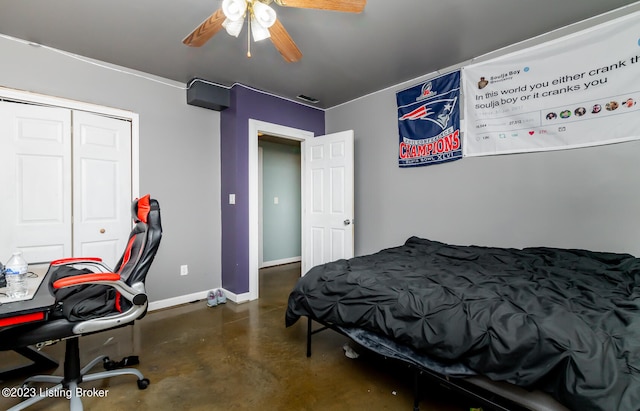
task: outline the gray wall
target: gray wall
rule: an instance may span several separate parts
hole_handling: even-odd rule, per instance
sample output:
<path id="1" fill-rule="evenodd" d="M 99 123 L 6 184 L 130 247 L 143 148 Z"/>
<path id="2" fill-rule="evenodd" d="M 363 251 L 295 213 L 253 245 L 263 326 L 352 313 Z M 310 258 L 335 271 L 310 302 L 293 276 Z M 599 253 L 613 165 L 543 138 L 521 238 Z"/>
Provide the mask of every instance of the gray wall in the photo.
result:
<path id="1" fill-rule="evenodd" d="M 263 227 L 262 236 L 263 252 L 263 261 L 267 263 L 273 261 L 292 258 L 301 256 L 301 162 L 300 145 L 295 146 L 269 142 L 260 141 L 258 146 L 263 148 L 263 167 L 262 171 L 263 193 L 263 213 L 262 217 Z M 278 197 L 278 204 L 274 204 L 274 197 Z"/>
<path id="2" fill-rule="evenodd" d="M 541 246 L 572 247 L 606 251 L 627 252 L 640 257 L 640 141 L 598 147 L 550 152 L 468 158 L 436 166 L 399 169 L 397 157 L 398 135 L 395 95 L 397 91 L 435 76 L 426 74 L 422 78 L 375 93 L 326 111 L 326 133 L 350 129 L 355 130 L 355 254 L 362 255 L 400 244 L 413 235 L 451 243 L 510 247 Z M 539 38 L 504 51 L 510 51 L 554 38 L 603 21 L 599 19 Z"/>
<path id="3" fill-rule="evenodd" d="M 201 291 L 221 286 L 220 160 L 220 113 L 187 105 L 185 90 L 83 62 L 41 47 L 35 47 L 0 38 L 0 86 L 24 90 L 132 111 L 139 114 L 140 126 L 140 194 L 149 193 L 161 203 L 164 233 L 163 240 L 147 281 L 147 286 L 151 302 Z M 182 264 L 189 264 L 189 274 L 181 278 L 179 269 Z M 184 85 L 164 80 L 168 83 L 179 86 Z"/>

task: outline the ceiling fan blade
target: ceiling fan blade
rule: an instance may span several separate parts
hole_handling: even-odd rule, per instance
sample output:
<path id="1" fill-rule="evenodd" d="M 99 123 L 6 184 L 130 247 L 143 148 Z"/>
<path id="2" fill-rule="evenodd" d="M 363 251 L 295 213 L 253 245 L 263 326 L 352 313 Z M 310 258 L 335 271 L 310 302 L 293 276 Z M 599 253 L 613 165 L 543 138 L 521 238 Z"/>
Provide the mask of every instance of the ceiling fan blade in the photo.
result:
<path id="1" fill-rule="evenodd" d="M 275 0 L 276 4 L 286 7 L 305 8 L 337 11 L 359 13 L 363 11 L 366 4 L 366 0 Z"/>
<path id="2" fill-rule="evenodd" d="M 222 24 L 226 18 L 222 10 L 219 9 L 203 22 L 191 33 L 183 40 L 183 44 L 194 47 L 199 47 L 203 45 L 211 38 L 222 28 Z"/>
<path id="3" fill-rule="evenodd" d="M 275 22 L 269 29 L 271 41 L 281 54 L 285 61 L 290 62 L 297 62 L 303 57 L 301 52 L 284 27 L 277 18 Z"/>

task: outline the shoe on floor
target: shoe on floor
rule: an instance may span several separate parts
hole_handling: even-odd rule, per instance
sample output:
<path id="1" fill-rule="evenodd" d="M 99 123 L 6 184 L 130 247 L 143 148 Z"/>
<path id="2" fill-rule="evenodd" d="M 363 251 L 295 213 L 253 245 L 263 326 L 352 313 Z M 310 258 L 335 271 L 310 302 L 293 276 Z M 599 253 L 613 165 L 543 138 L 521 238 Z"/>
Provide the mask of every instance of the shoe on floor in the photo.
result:
<path id="1" fill-rule="evenodd" d="M 207 306 L 209 307 L 213 307 L 218 305 L 218 301 L 215 290 L 211 290 L 213 291 L 209 291 L 207 298 Z"/>
<path id="2" fill-rule="evenodd" d="M 216 289 L 215 292 L 216 298 L 217 296 L 217 302 L 220 304 L 225 304 L 227 299 L 222 289 Z"/>
<path id="3" fill-rule="evenodd" d="M 356 359 L 360 356 L 359 355 L 353 348 L 352 349 L 348 343 L 346 343 L 343 345 L 343 349 L 345 352 L 345 356 L 351 359 Z"/>

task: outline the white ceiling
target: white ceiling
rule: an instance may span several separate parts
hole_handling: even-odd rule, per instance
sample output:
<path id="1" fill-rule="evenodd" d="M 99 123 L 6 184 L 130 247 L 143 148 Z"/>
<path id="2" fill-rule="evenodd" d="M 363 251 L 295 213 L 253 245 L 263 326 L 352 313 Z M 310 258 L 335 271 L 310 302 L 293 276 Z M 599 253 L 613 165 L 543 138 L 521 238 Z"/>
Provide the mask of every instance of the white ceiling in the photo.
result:
<path id="1" fill-rule="evenodd" d="M 182 44 L 182 39 L 220 7 L 220 0 L 0 0 L 0 33 L 185 83 L 196 77 L 227 86 L 240 83 L 292 99 L 301 94 L 320 99 L 318 107 L 327 108 L 471 59 L 489 52 L 635 2 L 626 0 L 369 0 L 362 15 L 318 10 L 285 8 L 274 5 L 280 20 L 303 53 L 302 61 L 286 64 L 269 40 L 252 44 L 252 58 L 246 58 L 247 45 L 246 26 L 239 38 L 233 38 L 222 30 L 201 48 L 191 48 Z"/>

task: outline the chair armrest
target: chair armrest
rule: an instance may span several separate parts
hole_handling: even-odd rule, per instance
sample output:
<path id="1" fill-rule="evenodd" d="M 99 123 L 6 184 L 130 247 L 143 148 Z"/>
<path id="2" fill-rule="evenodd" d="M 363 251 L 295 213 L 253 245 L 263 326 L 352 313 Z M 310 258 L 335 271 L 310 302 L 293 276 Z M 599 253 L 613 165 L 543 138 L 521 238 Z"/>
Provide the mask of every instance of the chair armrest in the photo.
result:
<path id="1" fill-rule="evenodd" d="M 58 280 L 53 283 L 53 287 L 57 289 L 77 285 L 89 283 L 98 283 L 103 284 L 106 282 L 108 283 L 120 280 L 120 275 L 115 273 L 92 273 L 88 274 L 83 274 L 62 278 Z"/>
<path id="2" fill-rule="evenodd" d="M 67 265 L 71 266 L 75 265 L 83 267 L 93 267 L 93 271 L 97 271 L 106 273 L 114 271 L 106 265 L 100 257 L 73 257 L 71 258 L 66 258 L 55 260 L 50 263 L 50 268 L 54 267 L 53 268 Z"/>
<path id="3" fill-rule="evenodd" d="M 143 305 L 147 299 L 145 292 L 140 292 L 122 281 L 120 275 L 115 273 L 88 273 L 65 277 L 55 281 L 52 285 L 57 289 L 86 284 L 99 284 L 112 286 L 128 301 L 135 305 Z"/>
<path id="4" fill-rule="evenodd" d="M 73 258 L 66 258 L 55 260 L 49 264 L 53 266 L 69 264 L 86 263 L 100 263 L 104 260 L 98 257 L 77 257 Z"/>

